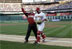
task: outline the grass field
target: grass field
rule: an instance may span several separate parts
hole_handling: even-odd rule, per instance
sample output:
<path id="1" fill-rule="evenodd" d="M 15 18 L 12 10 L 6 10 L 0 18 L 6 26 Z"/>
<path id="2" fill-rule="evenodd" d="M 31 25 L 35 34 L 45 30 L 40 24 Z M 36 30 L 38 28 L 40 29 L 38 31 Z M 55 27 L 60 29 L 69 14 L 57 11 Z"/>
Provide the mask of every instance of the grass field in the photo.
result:
<path id="1" fill-rule="evenodd" d="M 72 21 L 63 21 L 59 22 L 46 22 L 45 29 L 44 28 L 44 33 L 49 37 L 61 37 L 68 38 L 72 38 Z M 27 27 L 28 23 L 26 22 L 19 22 L 21 23 L 17 22 L 5 22 L 7 23 L 3 22 L 5 23 L 0 23 L 0 34 L 11 34 L 22 35 L 26 35 L 27 29 Z M 33 33 L 30 34 L 33 35 Z"/>
<path id="2" fill-rule="evenodd" d="M 72 49 L 72 47 L 66 47 L 54 46 L 44 45 L 40 45 L 28 44 L 20 43 L 14 42 L 4 41 L 0 41 L 1 43 L 0 44 L 0 48 L 3 49 Z"/>

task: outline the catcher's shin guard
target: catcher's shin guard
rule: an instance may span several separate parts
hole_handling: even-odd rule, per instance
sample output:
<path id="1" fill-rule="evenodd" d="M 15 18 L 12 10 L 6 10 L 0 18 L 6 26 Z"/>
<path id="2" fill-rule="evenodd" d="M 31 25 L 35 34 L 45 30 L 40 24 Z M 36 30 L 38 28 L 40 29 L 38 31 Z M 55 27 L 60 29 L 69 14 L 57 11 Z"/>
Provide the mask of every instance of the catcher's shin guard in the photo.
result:
<path id="1" fill-rule="evenodd" d="M 46 37 L 47 36 L 43 33 L 41 33 L 42 39 L 45 39 Z"/>
<path id="2" fill-rule="evenodd" d="M 41 32 L 39 30 L 37 33 L 37 42 L 40 42 L 40 36 Z"/>

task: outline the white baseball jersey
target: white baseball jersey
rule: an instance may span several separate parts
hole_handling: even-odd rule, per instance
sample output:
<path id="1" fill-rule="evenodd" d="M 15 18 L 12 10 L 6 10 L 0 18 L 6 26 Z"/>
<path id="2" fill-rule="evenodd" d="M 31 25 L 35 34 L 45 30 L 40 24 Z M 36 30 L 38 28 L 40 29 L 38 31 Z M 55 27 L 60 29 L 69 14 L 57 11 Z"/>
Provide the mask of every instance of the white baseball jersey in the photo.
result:
<path id="1" fill-rule="evenodd" d="M 35 14 L 35 19 L 34 17 L 35 21 L 43 21 L 41 24 L 37 24 L 38 30 L 39 31 L 43 31 L 45 25 L 44 21 L 42 20 L 46 19 L 46 17 L 44 13 L 42 11 L 41 13 L 37 14 L 39 13 Z"/>

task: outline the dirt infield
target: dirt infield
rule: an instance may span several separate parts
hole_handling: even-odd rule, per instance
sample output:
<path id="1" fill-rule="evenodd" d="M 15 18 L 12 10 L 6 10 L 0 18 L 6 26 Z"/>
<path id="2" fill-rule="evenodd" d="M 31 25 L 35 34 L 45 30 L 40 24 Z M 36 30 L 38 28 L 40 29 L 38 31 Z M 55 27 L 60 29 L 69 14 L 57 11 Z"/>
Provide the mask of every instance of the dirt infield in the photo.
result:
<path id="1" fill-rule="evenodd" d="M 61 46 L 72 47 L 72 41 L 71 43 L 72 39 L 72 38 L 55 38 L 47 37 L 46 40 L 47 41 L 43 43 L 42 41 L 38 44 L 50 45 Z M 22 42 L 23 44 L 25 36 L 15 35 L 10 35 L 0 34 L 0 40 L 6 41 L 17 42 Z M 29 39 L 29 43 L 34 43 L 35 39 L 32 35 Z"/>

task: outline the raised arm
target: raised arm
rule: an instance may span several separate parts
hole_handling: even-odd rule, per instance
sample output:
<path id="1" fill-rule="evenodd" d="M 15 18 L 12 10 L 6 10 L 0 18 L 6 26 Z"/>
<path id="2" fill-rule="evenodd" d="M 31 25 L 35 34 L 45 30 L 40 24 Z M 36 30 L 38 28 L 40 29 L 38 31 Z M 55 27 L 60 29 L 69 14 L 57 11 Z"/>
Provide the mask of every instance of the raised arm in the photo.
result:
<path id="1" fill-rule="evenodd" d="M 28 17 L 28 15 L 24 9 L 25 8 L 21 8 L 22 12 Z"/>
<path id="2" fill-rule="evenodd" d="M 21 9 L 24 14 L 28 17 L 28 15 L 24 9 L 22 3 L 21 5 Z"/>
<path id="3" fill-rule="evenodd" d="M 23 7 L 23 5 L 21 5 L 21 9 L 24 14 L 28 17 L 28 15 L 34 15 L 34 13 L 30 12 L 26 12 Z"/>
<path id="4" fill-rule="evenodd" d="M 25 14 L 27 12 L 23 9 L 25 8 L 21 8 L 23 13 Z"/>

